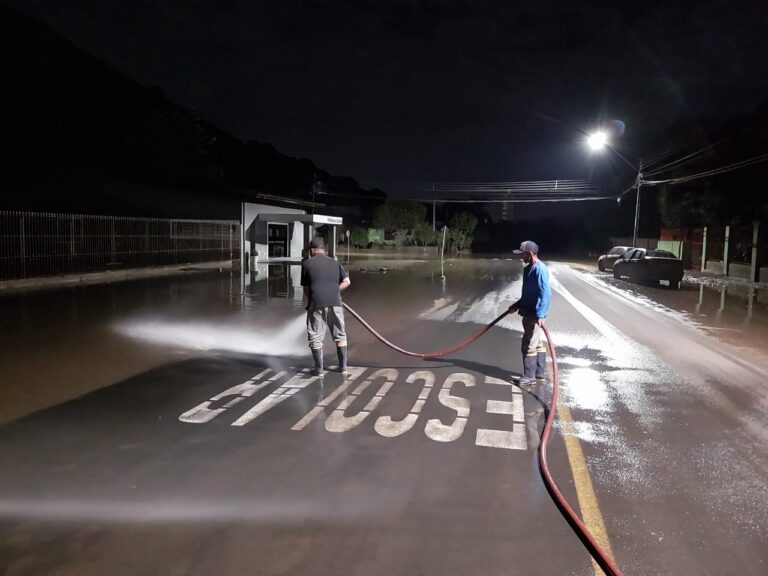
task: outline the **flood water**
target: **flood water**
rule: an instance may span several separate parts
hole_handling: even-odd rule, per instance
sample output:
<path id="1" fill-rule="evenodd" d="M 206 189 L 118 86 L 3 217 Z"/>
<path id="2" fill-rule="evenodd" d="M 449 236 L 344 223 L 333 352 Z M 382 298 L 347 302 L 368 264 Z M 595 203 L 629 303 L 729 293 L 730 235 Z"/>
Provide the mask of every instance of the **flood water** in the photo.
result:
<path id="1" fill-rule="evenodd" d="M 164 364 L 188 358 L 205 350 L 220 347 L 237 349 L 266 347 L 267 334 L 259 335 L 256 328 L 267 323 L 271 317 L 283 318 L 288 314 L 294 321 L 301 316 L 300 306 L 276 313 L 266 298 L 262 300 L 257 319 L 252 300 L 241 296 L 239 275 L 212 271 L 200 271 L 174 276 L 74 287 L 37 290 L 4 295 L 0 299 L 0 313 L 3 329 L 0 339 L 0 422 L 64 401 Z M 299 341 L 287 345 L 299 350 Z M 282 309 L 287 301 L 281 297 Z"/>
<path id="2" fill-rule="evenodd" d="M 181 360 L 211 350 L 302 356 L 307 354 L 299 266 L 286 264 L 260 265 L 242 285 L 239 272 L 195 271 L 176 276 L 7 294 L 0 297 L 0 317 L 3 328 L 0 341 L 0 423 L 89 392 L 169 362 Z M 504 283 L 519 278 L 520 262 L 503 258 L 447 260 L 443 268 L 438 260 L 377 257 L 345 259 L 353 281 L 347 301 L 360 303 L 385 330 L 395 316 L 387 312 L 415 310 L 447 293 L 454 297 L 477 292 L 480 280 Z M 768 346 L 768 291 L 701 281 L 684 283 L 681 291 L 635 285 L 592 271 L 583 273 L 604 286 L 668 312 L 724 340 L 757 354 L 765 354 Z"/>
<path id="3" fill-rule="evenodd" d="M 731 344 L 760 355 L 768 354 L 768 287 L 757 287 L 735 282 L 725 282 L 718 278 L 687 276 L 678 291 L 662 286 L 643 286 L 626 281 L 614 279 L 610 273 L 591 272 L 592 277 L 613 288 L 626 292 L 628 296 L 639 299 L 662 310 L 680 314 L 681 320 L 691 324 L 707 333 Z"/>

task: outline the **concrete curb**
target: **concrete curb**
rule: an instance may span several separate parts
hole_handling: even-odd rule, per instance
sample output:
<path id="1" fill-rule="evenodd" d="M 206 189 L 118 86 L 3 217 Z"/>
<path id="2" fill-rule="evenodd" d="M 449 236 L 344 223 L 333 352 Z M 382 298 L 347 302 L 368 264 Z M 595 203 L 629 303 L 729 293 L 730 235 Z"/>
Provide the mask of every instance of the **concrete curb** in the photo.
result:
<path id="1" fill-rule="evenodd" d="M 229 270 L 233 269 L 233 262 L 226 260 L 222 261 L 197 263 L 189 263 L 171 266 L 163 266 L 78 274 L 0 281 L 0 294 L 10 292 L 27 290 L 96 284 L 188 273 L 214 269 Z"/>

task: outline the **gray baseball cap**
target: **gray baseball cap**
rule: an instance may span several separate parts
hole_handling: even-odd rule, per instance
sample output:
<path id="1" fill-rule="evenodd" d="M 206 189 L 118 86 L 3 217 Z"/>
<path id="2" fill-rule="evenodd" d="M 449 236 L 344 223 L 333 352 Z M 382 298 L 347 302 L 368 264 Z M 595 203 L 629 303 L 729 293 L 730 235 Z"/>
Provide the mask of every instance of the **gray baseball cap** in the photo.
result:
<path id="1" fill-rule="evenodd" d="M 535 242 L 531 241 L 525 241 L 521 243 L 520 248 L 513 251 L 516 254 L 520 254 L 525 252 L 529 252 L 535 254 L 537 254 L 539 250 L 539 246 Z"/>

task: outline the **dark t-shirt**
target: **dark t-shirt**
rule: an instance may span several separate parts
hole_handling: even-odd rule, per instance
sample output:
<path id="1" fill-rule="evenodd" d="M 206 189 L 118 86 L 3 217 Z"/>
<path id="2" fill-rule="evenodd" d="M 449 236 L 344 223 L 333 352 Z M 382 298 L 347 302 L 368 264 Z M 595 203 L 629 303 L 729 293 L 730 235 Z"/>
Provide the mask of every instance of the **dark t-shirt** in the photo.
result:
<path id="1" fill-rule="evenodd" d="M 308 309 L 312 310 L 329 306 L 341 306 L 341 299 L 339 285 L 349 275 L 339 262 L 324 254 L 317 254 L 302 262 L 301 285 L 309 288 L 309 302 Z"/>

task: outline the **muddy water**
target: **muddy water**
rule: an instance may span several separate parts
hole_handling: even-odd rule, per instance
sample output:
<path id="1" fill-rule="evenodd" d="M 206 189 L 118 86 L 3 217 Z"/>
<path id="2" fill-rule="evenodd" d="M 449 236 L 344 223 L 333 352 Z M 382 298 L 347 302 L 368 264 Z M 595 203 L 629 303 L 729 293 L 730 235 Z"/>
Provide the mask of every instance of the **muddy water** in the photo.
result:
<path id="1" fill-rule="evenodd" d="M 163 364 L 219 349 L 254 353 L 304 356 L 307 352 L 303 327 L 303 308 L 298 265 L 263 265 L 242 284 L 238 273 L 207 271 L 179 276 L 3 295 L 0 299 L 0 423 L 108 385 Z M 488 310 L 476 311 L 465 321 L 488 322 L 508 295 L 493 291 L 519 278 L 520 262 L 503 259 L 448 260 L 442 269 L 439 261 L 414 257 L 407 259 L 378 255 L 369 258 L 353 257 L 347 264 L 354 284 L 344 299 L 384 332 L 398 329 L 404 317 L 428 310 L 439 317 L 441 297 L 452 302 L 475 299 L 485 290 L 494 297 Z M 588 272 L 595 280 L 648 303 L 680 314 L 681 321 L 693 323 L 718 337 L 759 354 L 768 353 L 768 294 L 736 287 L 686 283 L 681 291 L 639 286 L 614 280 L 610 275 Z"/>
<path id="2" fill-rule="evenodd" d="M 717 278 L 701 277 L 687 277 L 678 291 L 662 286 L 643 286 L 623 280 L 615 280 L 610 273 L 587 272 L 596 280 L 625 293 L 627 297 L 638 299 L 661 310 L 679 314 L 680 321 L 688 323 L 717 338 L 743 349 L 748 353 L 768 357 L 768 288 L 760 288 L 732 282 L 726 283 Z"/>
<path id="3" fill-rule="evenodd" d="M 213 271 L 170 277 L 10 294 L 0 297 L 0 399 L 0 422 L 4 422 L 122 380 L 160 365 L 194 356 L 216 348 L 267 352 L 275 343 L 273 332 L 264 330 L 269 325 L 283 327 L 286 317 L 293 322 L 293 334 L 281 336 L 283 348 L 295 352 L 303 350 L 300 335 L 302 309 L 281 297 L 278 308 L 270 304 L 271 299 L 264 295 L 257 310 L 254 297 L 241 295 L 239 276 Z"/>
<path id="4" fill-rule="evenodd" d="M 589 286 L 564 269 L 560 278 L 574 296 L 569 302 L 563 290 L 555 294 L 551 324 L 560 357 L 563 398 L 570 410 L 575 436 L 580 439 L 617 550 L 628 571 L 645 574 L 690 573 L 682 569 L 664 570 L 658 566 L 681 566 L 700 555 L 715 573 L 728 573 L 716 561 L 719 555 L 725 565 L 743 557 L 741 566 L 760 557 L 765 530 L 764 444 L 744 434 L 756 427 L 765 430 L 762 406 L 752 406 L 751 383 L 698 381 L 696 371 L 687 380 L 659 362 L 656 354 L 627 335 L 600 316 L 617 318 L 626 305 L 609 309 L 613 298 L 592 298 L 591 290 L 611 290 L 719 336 L 760 348 L 765 344 L 766 310 L 761 298 L 753 298 L 751 313 L 737 291 L 689 284 L 682 291 L 637 286 L 592 272 L 581 272 Z M 0 351 L 0 410 L 13 417 L 175 360 L 219 350 L 308 355 L 302 327 L 303 310 L 295 266 L 277 265 L 258 269 L 241 288 L 239 275 L 210 273 L 0 297 L 3 330 Z M 520 262 L 500 260 L 449 260 L 442 271 L 439 263 L 376 257 L 349 262 L 353 286 L 344 298 L 385 334 L 401 338 L 413 318 L 434 320 L 426 342 L 409 340 L 423 352 L 456 342 L 455 322 L 486 323 L 519 293 Z M 498 333 L 462 356 L 457 354 L 450 361 L 470 371 L 514 363 L 503 354 L 517 357 L 517 335 Z M 498 490 L 528 495 L 520 487 L 539 486 L 535 468 L 524 463 Z M 351 321 L 351 355 L 365 348 L 367 362 L 387 352 Z M 656 326 L 641 317 L 625 319 L 624 325 L 650 334 Z M 532 421 L 528 440 L 535 440 L 543 411 L 539 409 L 525 416 Z M 421 457 L 417 449 L 401 459 L 404 469 L 416 470 Z M 300 501 L 299 512 L 329 516 L 328 511 Z M 524 525 L 524 530 L 535 540 L 546 521 Z M 580 301 L 589 304 L 596 313 L 581 316 L 574 310 Z M 682 346 L 674 354 L 694 356 L 700 348 Z M 227 507 L 202 509 L 225 515 L 238 513 Z M 292 512 L 278 499 L 277 516 Z M 504 542 L 505 550 L 521 545 L 513 538 Z M 510 320 L 509 330 L 520 330 L 517 316 Z M 139 518 L 158 509 L 136 508 Z M 221 472 L 235 478 L 243 472 L 238 461 L 235 473 Z M 174 412 L 178 414 L 201 401 L 197 399 Z M 206 479 L 199 487 L 208 490 L 214 485 Z M 24 514 L 36 503 L 23 502 Z M 742 398 L 750 410 L 737 409 Z M 412 495 L 410 480 L 403 494 Z M 482 476 L 475 489 L 492 476 Z M 450 460 L 460 452 L 445 452 Z M 370 499 L 353 483 L 354 491 Z"/>
<path id="5" fill-rule="evenodd" d="M 238 352 L 306 356 L 300 266 L 284 264 L 261 265 L 242 283 L 238 272 L 195 271 L 184 275 L 86 286 L 39 290 L 0 296 L 0 399 L 0 423 L 78 396 L 164 364 L 219 349 Z M 384 329 L 398 325 L 397 311 L 423 310 L 447 291 L 470 294 L 477 291 L 476 264 L 470 261 L 446 262 L 445 273 L 451 272 L 448 284 L 441 277 L 440 263 L 430 260 L 388 258 L 384 255 L 347 261 L 354 287 L 347 293 L 347 301 L 359 307 Z"/>

